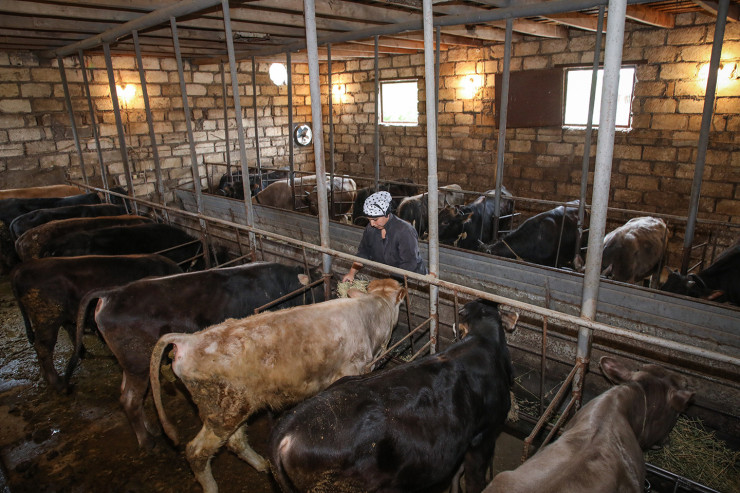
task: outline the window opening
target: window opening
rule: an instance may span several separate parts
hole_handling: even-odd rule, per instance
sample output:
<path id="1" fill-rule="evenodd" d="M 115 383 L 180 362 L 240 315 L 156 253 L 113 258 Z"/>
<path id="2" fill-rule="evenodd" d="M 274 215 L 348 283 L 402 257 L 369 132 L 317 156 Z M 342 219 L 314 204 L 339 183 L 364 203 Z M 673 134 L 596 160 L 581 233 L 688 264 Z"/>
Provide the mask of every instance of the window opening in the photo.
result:
<path id="1" fill-rule="evenodd" d="M 414 80 L 406 80 L 380 81 L 380 123 L 388 125 L 418 125 L 418 82 L 415 78 Z"/>
<path id="2" fill-rule="evenodd" d="M 583 127 L 587 125 L 590 88 L 591 88 L 592 69 L 567 69 L 566 74 L 566 93 L 564 125 Z M 620 71 L 615 127 L 629 128 L 631 123 L 631 105 L 635 81 L 635 67 L 622 67 Z M 599 118 L 603 76 L 604 69 L 599 69 L 597 76 L 596 95 L 592 123 L 594 127 L 598 126 Z"/>

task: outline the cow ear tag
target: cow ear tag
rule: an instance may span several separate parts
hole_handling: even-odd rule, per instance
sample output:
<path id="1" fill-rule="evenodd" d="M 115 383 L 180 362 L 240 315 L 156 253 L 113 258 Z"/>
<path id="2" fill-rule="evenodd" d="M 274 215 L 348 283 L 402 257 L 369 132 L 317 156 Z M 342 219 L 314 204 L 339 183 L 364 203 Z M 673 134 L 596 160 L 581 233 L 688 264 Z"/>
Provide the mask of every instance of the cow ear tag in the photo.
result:
<path id="1" fill-rule="evenodd" d="M 511 333 L 515 330 L 520 314 L 517 312 L 500 312 L 501 319 L 504 325 L 504 330 L 509 333 Z"/>

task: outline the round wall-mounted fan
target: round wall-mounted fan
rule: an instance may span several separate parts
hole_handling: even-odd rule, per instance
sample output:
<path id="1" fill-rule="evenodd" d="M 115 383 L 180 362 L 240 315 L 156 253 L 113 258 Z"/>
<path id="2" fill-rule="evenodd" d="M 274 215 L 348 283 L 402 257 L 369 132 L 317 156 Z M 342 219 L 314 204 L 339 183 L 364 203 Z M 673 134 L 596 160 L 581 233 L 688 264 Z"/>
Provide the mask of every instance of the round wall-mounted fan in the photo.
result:
<path id="1" fill-rule="evenodd" d="M 301 146 L 305 146 L 309 145 L 312 141 L 312 131 L 310 125 L 302 124 L 295 127 L 293 134 L 294 141 L 297 145 Z"/>

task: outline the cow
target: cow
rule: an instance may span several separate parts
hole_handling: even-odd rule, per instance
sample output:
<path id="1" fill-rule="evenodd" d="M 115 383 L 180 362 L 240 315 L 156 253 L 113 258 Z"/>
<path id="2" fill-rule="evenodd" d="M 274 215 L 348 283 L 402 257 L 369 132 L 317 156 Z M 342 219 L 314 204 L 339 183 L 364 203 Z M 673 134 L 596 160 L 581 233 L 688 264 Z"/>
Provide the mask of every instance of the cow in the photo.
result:
<path id="1" fill-rule="evenodd" d="M 396 215 L 400 218 L 410 223 L 415 228 L 420 239 L 425 238 L 428 233 L 428 193 L 405 197 L 398 206 Z M 445 186 L 439 188 L 439 208 L 449 205 L 452 206 L 464 204 L 464 195 L 461 191 L 460 185 L 454 184 Z"/>
<path id="2" fill-rule="evenodd" d="M 507 316 L 508 325 L 503 323 L 497 304 L 480 299 L 466 304 L 461 311 L 461 328 L 468 329 L 465 338 L 442 352 L 430 355 L 413 362 L 368 375 L 345 377 L 314 397 L 286 412 L 271 433 L 268 449 L 274 475 L 284 491 L 355 491 L 380 492 L 442 491 L 464 463 L 466 493 L 479 493 L 485 486 L 486 468 L 493 456 L 496 438 L 502 430 L 510 407 L 510 389 L 513 382 L 513 371 L 503 329 L 514 329 L 514 317 Z"/>
<path id="3" fill-rule="evenodd" d="M 14 248 L 14 240 L 10 235 L 9 227 L 13 220 L 25 213 L 40 209 L 76 205 L 100 203 L 100 198 L 95 192 L 59 198 L 13 198 L 0 200 L 0 274 L 7 273 L 19 261 Z"/>
<path id="4" fill-rule="evenodd" d="M 131 215 L 121 215 L 119 216 L 105 216 L 89 218 L 74 218 L 50 221 L 25 232 L 15 241 L 15 249 L 20 259 L 24 261 L 34 258 L 40 258 L 40 253 L 50 241 L 76 231 L 89 231 L 106 227 L 141 224 L 151 222 L 147 217 Z"/>
<path id="5" fill-rule="evenodd" d="M 722 253 L 710 266 L 696 274 L 681 275 L 678 271 L 670 272 L 666 280 L 659 288 L 663 291 L 721 302 L 729 302 L 736 305 L 740 305 L 740 240 Z"/>
<path id="6" fill-rule="evenodd" d="M 88 217 L 113 216 L 128 214 L 125 206 L 114 204 L 95 204 L 93 205 L 78 205 L 36 210 L 22 215 L 13 220 L 10 226 L 11 237 L 15 241 L 24 233 L 30 229 L 53 220 L 57 220 Z"/>
<path id="7" fill-rule="evenodd" d="M 681 413 L 688 407 L 694 393 L 688 390 L 685 379 L 656 365 L 646 364 L 638 371 L 632 371 L 616 359 L 605 356 L 599 361 L 605 377 L 616 385 L 589 402 L 573 416 L 562 435 L 553 443 L 545 447 L 516 469 L 497 474 L 483 493 L 611 493 L 615 492 L 640 493 L 644 491 L 645 465 L 643 451 L 665 440 Z"/>
<path id="8" fill-rule="evenodd" d="M 559 267 L 567 264 L 573 260 L 576 254 L 576 247 L 578 231 L 578 207 L 579 201 L 575 200 L 551 210 L 543 212 L 527 219 L 518 228 L 501 239 L 490 244 L 479 243 L 479 250 L 486 253 L 506 258 L 517 259 L 553 267 Z"/>
<path id="9" fill-rule="evenodd" d="M 333 206 L 329 212 L 331 219 L 337 219 L 350 211 L 354 202 L 357 188 L 354 180 L 345 176 L 336 176 L 331 180 L 327 180 L 327 198 L 332 199 L 331 194 L 333 189 Z M 310 192 L 306 191 L 304 195 L 304 199 L 308 204 L 310 214 L 318 215 L 318 187 L 314 186 Z"/>
<path id="10" fill-rule="evenodd" d="M 172 441 L 177 443 L 177 435 L 162 406 L 159 383 L 159 372 L 163 351 L 170 345 L 174 346 L 172 369 L 188 389 L 199 411 L 203 426 L 197 436 L 186 446 L 186 456 L 205 493 L 214 493 L 218 490 L 210 468 L 211 457 L 225 444 L 240 457 L 259 471 L 267 471 L 268 463 L 248 445 L 246 433 L 246 421 L 253 413 L 266 408 L 280 410 L 315 394 L 343 376 L 358 374 L 380 354 L 387 344 L 398 318 L 399 306 L 405 295 L 405 289 L 393 278 L 370 281 L 366 293 L 350 289 L 348 298 L 335 299 L 314 305 L 289 308 L 281 311 L 258 314 L 244 319 L 231 319 L 194 334 L 166 334 L 159 339 L 152 353 L 150 376 L 154 400 L 163 428 Z"/>
<path id="11" fill-rule="evenodd" d="M 242 175 L 241 169 L 230 173 L 230 175 L 226 173 L 221 176 L 215 194 L 237 199 L 244 200 L 244 195 Z M 265 171 L 260 174 L 254 173 L 249 173 L 250 192 L 252 196 L 256 195 L 273 182 L 286 177 L 288 171 L 284 170 L 275 170 L 271 171 Z"/>
<path id="12" fill-rule="evenodd" d="M 78 353 L 82 346 L 82 336 L 93 302 L 97 300 L 94 312 L 94 324 L 123 369 L 123 380 L 120 401 L 133 428 L 140 446 L 149 449 L 154 445 L 153 434 L 155 426 L 146 422 L 143 406 L 149 383 L 149 363 L 153 348 L 159 337 L 170 332 L 191 333 L 230 318 L 240 318 L 253 314 L 255 309 L 301 288 L 312 280 L 320 279 L 320 272 L 310 273 L 312 279 L 303 273 L 303 267 L 261 262 L 246 265 L 136 281 L 116 288 L 90 291 L 80 303 L 75 350 L 67 366 L 65 381 L 69 382 L 78 360 Z M 275 309 L 285 308 L 323 299 L 323 287 L 319 286 L 307 294 L 296 295 L 276 305 Z"/>
<path id="13" fill-rule="evenodd" d="M 289 183 L 283 180 L 279 180 L 269 185 L 261 192 L 252 198 L 252 203 L 255 204 L 273 207 L 281 209 L 290 210 L 305 208 L 306 205 L 302 197 L 297 194 L 294 202 L 293 191 Z"/>
<path id="14" fill-rule="evenodd" d="M 489 243 L 494 239 L 493 235 L 495 215 L 495 204 L 496 190 L 489 190 L 473 201 L 462 206 L 446 206 L 438 213 L 439 235 L 440 243 L 451 245 L 470 250 L 477 250 L 480 242 Z M 509 191 L 502 187 L 500 206 L 500 216 L 510 216 L 513 211 L 514 202 Z"/>
<path id="15" fill-rule="evenodd" d="M 11 198 L 57 198 L 70 196 L 80 194 L 80 188 L 73 185 L 58 185 L 50 185 L 34 187 L 9 189 L 0 190 L 0 200 Z"/>
<path id="16" fill-rule="evenodd" d="M 171 259 L 179 264 L 191 260 L 195 271 L 204 267 L 203 257 L 193 260 L 198 254 L 202 254 L 202 243 L 189 235 L 179 227 L 156 223 L 146 223 L 137 225 L 123 226 L 114 226 L 88 231 L 77 231 L 49 241 L 38 253 L 42 257 L 76 256 L 87 255 L 119 255 L 141 253 L 156 253 L 161 251 L 163 255 Z"/>
<path id="17" fill-rule="evenodd" d="M 601 268 L 603 275 L 614 280 L 629 283 L 636 283 L 659 271 L 661 260 L 665 252 L 667 241 L 667 228 L 663 219 L 646 216 L 633 218 L 626 223 L 607 234 L 604 238 Z"/>
<path id="18" fill-rule="evenodd" d="M 75 340 L 73 329 L 77 320 L 78 307 L 82 298 L 90 290 L 119 285 L 148 276 L 173 274 L 183 272 L 173 261 L 158 255 L 132 255 L 128 256 L 87 256 L 67 258 L 53 258 L 30 260 L 19 265 L 11 272 L 10 282 L 25 324 L 27 336 L 36 351 L 43 376 L 51 388 L 59 392 L 63 391 L 65 386 L 54 368 L 53 352 L 61 325 L 69 333 L 71 340 Z"/>
<path id="19" fill-rule="evenodd" d="M 388 191 L 392 197 L 390 208 L 390 212 L 396 214 L 399 205 L 404 198 L 418 194 L 418 186 L 410 179 L 406 178 L 402 178 L 395 182 L 380 183 L 378 187 L 378 191 Z M 368 224 L 368 220 L 363 211 L 364 202 L 370 195 L 376 191 L 374 187 L 367 187 L 357 190 L 352 208 L 352 224 L 364 227 Z"/>

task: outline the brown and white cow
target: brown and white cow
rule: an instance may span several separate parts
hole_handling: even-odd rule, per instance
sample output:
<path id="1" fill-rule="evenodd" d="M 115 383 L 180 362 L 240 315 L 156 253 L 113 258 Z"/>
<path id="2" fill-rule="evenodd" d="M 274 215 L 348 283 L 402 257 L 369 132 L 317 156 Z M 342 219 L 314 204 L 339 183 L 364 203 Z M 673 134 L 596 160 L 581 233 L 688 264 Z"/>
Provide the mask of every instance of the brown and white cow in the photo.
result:
<path id="1" fill-rule="evenodd" d="M 617 281 L 632 283 L 639 282 L 656 271 L 666 249 L 667 228 L 665 223 L 662 219 L 648 216 L 634 218 L 607 234 L 604 238 L 601 270 L 602 274 Z"/>
<path id="2" fill-rule="evenodd" d="M 293 191 L 289 183 L 283 180 L 272 183 L 256 195 L 252 197 L 252 203 L 255 204 L 273 207 L 281 209 L 290 210 L 299 209 L 306 206 L 303 200 L 298 194 L 296 190 L 296 197 L 294 203 L 293 195 Z"/>
<path id="3" fill-rule="evenodd" d="M 383 279 L 370 282 L 366 293 L 350 290 L 350 298 L 335 299 L 322 303 L 255 315 L 244 319 L 231 319 L 194 334 L 166 334 L 159 339 L 152 353 L 150 376 L 155 404 L 165 432 L 174 442 L 178 442 L 176 430 L 167 418 L 162 405 L 159 380 L 159 371 L 163 352 L 171 343 L 174 347 L 173 372 L 181 379 L 198 407 L 203 426 L 197 436 L 186 446 L 186 456 L 205 493 L 216 493 L 217 486 L 211 472 L 210 463 L 212 456 L 225 444 L 241 458 L 260 471 L 267 471 L 269 464 L 248 445 L 246 431 L 246 420 L 255 412 L 267 408 L 278 410 L 312 396 L 343 376 L 360 374 L 387 344 L 398 318 L 399 306 L 406 290 L 395 280 Z"/>
<path id="4" fill-rule="evenodd" d="M 46 186 L 31 187 L 25 188 L 20 188 L 0 190 L 0 200 L 11 198 L 46 198 L 63 197 L 81 194 L 80 188 L 72 185 L 48 185 Z"/>
<path id="5" fill-rule="evenodd" d="M 599 362 L 605 375 L 616 386 L 592 400 L 574 415 L 561 437 L 541 450 L 515 470 L 499 473 L 483 493 L 642 493 L 644 484 L 645 466 L 643 451 L 663 441 L 676 423 L 679 413 L 687 408 L 694 393 L 686 389 L 685 379 L 656 365 L 647 364 L 640 371 L 632 371 L 615 359 L 603 356 Z"/>
<path id="6" fill-rule="evenodd" d="M 130 215 L 122 215 L 118 216 L 107 216 L 87 218 L 75 218 L 51 221 L 28 230 L 15 241 L 15 249 L 20 259 L 24 261 L 41 257 L 40 253 L 49 242 L 70 233 L 80 231 L 90 231 L 108 227 L 141 224 L 151 222 L 151 219 L 142 216 Z"/>

